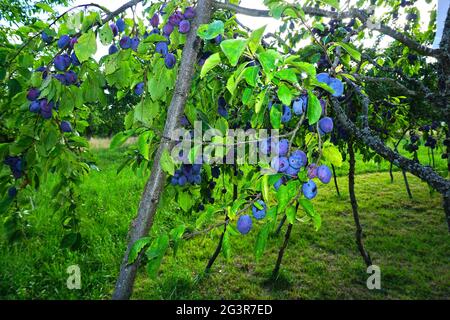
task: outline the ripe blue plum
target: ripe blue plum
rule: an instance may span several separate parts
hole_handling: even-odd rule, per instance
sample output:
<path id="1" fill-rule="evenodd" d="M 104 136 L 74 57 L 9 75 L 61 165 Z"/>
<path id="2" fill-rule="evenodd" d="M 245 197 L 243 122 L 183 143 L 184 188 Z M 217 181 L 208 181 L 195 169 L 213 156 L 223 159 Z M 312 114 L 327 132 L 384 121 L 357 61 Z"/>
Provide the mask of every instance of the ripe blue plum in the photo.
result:
<path id="1" fill-rule="evenodd" d="M 329 85 L 334 91 L 335 92 L 331 95 L 335 97 L 339 97 L 343 95 L 344 91 L 344 87 L 342 81 L 338 79 L 334 78 L 333 77 L 330 81 Z"/>
<path id="2" fill-rule="evenodd" d="M 109 53 L 110 55 L 115 53 L 119 51 L 118 50 L 117 46 L 113 44 L 113 45 L 110 46 L 108 52 L 109 50 Z"/>
<path id="3" fill-rule="evenodd" d="M 281 186 L 282 185 L 287 181 L 285 176 L 283 176 L 277 180 L 274 184 L 274 187 L 277 192 Z"/>
<path id="4" fill-rule="evenodd" d="M 63 54 L 61 55 L 57 55 L 54 60 L 54 65 L 56 69 L 60 71 L 64 71 L 68 69 L 71 63 L 71 59 L 69 55 L 67 54 Z"/>
<path id="5" fill-rule="evenodd" d="M 251 230 L 252 226 L 252 220 L 250 216 L 248 215 L 244 215 L 240 216 L 237 222 L 237 228 L 240 233 L 244 235 L 248 233 Z"/>
<path id="6" fill-rule="evenodd" d="M 39 89 L 35 88 L 31 88 L 28 92 L 27 95 L 27 99 L 30 101 L 34 101 L 39 97 L 40 93 Z"/>
<path id="7" fill-rule="evenodd" d="M 292 179 L 293 176 L 293 178 L 297 177 L 299 170 L 298 168 L 295 168 L 289 165 L 288 164 L 287 170 L 286 168 L 285 174 L 289 175 Z"/>
<path id="8" fill-rule="evenodd" d="M 163 57 L 167 55 L 168 53 L 168 46 L 166 42 L 157 42 L 155 46 L 155 50 L 156 52 L 161 54 Z"/>
<path id="9" fill-rule="evenodd" d="M 304 197 L 310 200 L 314 198 L 317 194 L 318 191 L 315 183 L 313 180 L 309 180 L 309 181 L 303 184 L 302 186 L 302 190 Z"/>
<path id="10" fill-rule="evenodd" d="M 307 104 L 307 96 L 305 95 L 303 95 L 298 98 L 294 100 L 292 107 L 293 107 L 294 114 L 298 115 L 302 115 L 306 110 Z"/>
<path id="11" fill-rule="evenodd" d="M 294 168 L 296 169 L 300 169 L 302 167 L 306 166 L 307 162 L 307 156 L 304 151 L 298 150 L 297 150 L 293 152 L 289 158 L 289 165 Z"/>
<path id="12" fill-rule="evenodd" d="M 267 206 L 263 200 L 257 200 L 258 204 L 262 206 L 262 209 L 257 208 L 254 204 L 252 207 L 252 213 L 255 219 L 259 220 L 263 219 L 266 215 Z"/>
<path id="13" fill-rule="evenodd" d="M 330 83 L 331 77 L 328 73 L 320 73 L 316 75 L 317 82 L 318 81 L 324 83 L 328 85 Z"/>
<path id="14" fill-rule="evenodd" d="M 54 39 L 50 36 L 44 31 L 41 33 L 41 37 L 44 42 L 48 44 L 52 42 L 53 40 Z"/>
<path id="15" fill-rule="evenodd" d="M 76 83 L 78 79 L 77 76 L 77 74 L 73 71 L 71 70 L 67 72 L 64 75 L 66 85 L 72 85 Z"/>
<path id="16" fill-rule="evenodd" d="M 223 117 L 228 117 L 227 103 L 224 97 L 222 95 L 218 100 L 218 113 Z"/>
<path id="17" fill-rule="evenodd" d="M 330 182 L 332 174 L 330 169 L 326 165 L 322 165 L 317 168 L 317 176 L 321 182 L 327 184 Z"/>
<path id="18" fill-rule="evenodd" d="M 30 104 L 29 108 L 30 112 L 37 113 L 40 111 L 40 102 L 38 101 L 34 101 Z"/>
<path id="19" fill-rule="evenodd" d="M 8 196 L 11 198 L 15 198 L 17 194 L 17 190 L 16 187 L 13 186 L 9 188 L 8 191 Z"/>
<path id="20" fill-rule="evenodd" d="M 67 121 L 63 121 L 60 123 L 60 127 L 61 131 L 67 133 L 72 132 L 72 128 L 71 124 Z"/>
<path id="21" fill-rule="evenodd" d="M 132 41 L 130 37 L 126 36 L 125 36 L 120 39 L 119 44 L 122 49 L 127 49 L 131 48 L 132 44 Z"/>
<path id="22" fill-rule="evenodd" d="M 271 139 L 269 138 L 267 139 L 266 139 L 259 141 L 259 148 L 261 152 L 265 155 L 269 155 L 271 152 Z"/>
<path id="23" fill-rule="evenodd" d="M 72 52 L 71 57 L 71 62 L 73 66 L 77 66 L 81 65 L 80 61 L 79 61 L 78 57 L 77 57 L 75 52 Z"/>
<path id="24" fill-rule="evenodd" d="M 223 36 L 220 34 L 213 39 L 215 40 L 213 40 L 216 45 L 219 45 L 223 40 Z"/>
<path id="25" fill-rule="evenodd" d="M 138 47 L 140 43 L 140 42 L 139 38 L 135 37 L 131 40 L 131 48 L 135 51 L 137 51 Z"/>
<path id="26" fill-rule="evenodd" d="M 196 15 L 195 9 L 192 7 L 187 7 L 185 10 L 184 15 L 183 15 L 185 19 L 193 19 Z"/>
<path id="27" fill-rule="evenodd" d="M 120 31 L 120 33 L 124 31 L 125 29 L 125 21 L 121 18 L 119 18 L 116 22 L 116 26 L 119 33 Z"/>
<path id="28" fill-rule="evenodd" d="M 285 172 L 289 166 L 289 162 L 287 158 L 285 157 L 280 157 L 276 156 L 278 157 L 274 157 L 271 162 L 271 166 L 275 171 L 280 172 Z"/>
<path id="29" fill-rule="evenodd" d="M 160 21 L 159 16 L 157 13 L 155 13 L 150 20 L 150 25 L 151 23 L 152 27 L 157 28 L 159 24 Z"/>
<path id="30" fill-rule="evenodd" d="M 119 34 L 119 30 L 116 24 L 115 23 L 111 23 L 110 26 L 112 32 L 114 37 L 118 35 Z"/>
<path id="31" fill-rule="evenodd" d="M 284 123 L 288 122 L 290 121 L 292 117 L 292 113 L 290 107 L 283 105 L 283 113 L 281 118 L 281 122 Z"/>
<path id="32" fill-rule="evenodd" d="M 78 39 L 77 37 L 73 37 L 72 39 L 71 37 L 69 44 L 70 48 L 72 48 L 72 50 L 77 42 L 78 44 Z"/>
<path id="33" fill-rule="evenodd" d="M 165 56 L 164 60 L 165 62 L 165 66 L 169 69 L 171 69 L 175 67 L 176 63 L 176 58 L 174 54 L 170 53 L 169 53 Z"/>
<path id="34" fill-rule="evenodd" d="M 181 12 L 177 11 L 169 17 L 168 22 L 170 24 L 173 26 L 179 26 L 181 21 L 183 20 L 183 14 L 182 16 Z"/>
<path id="35" fill-rule="evenodd" d="M 167 36 L 169 36 L 174 30 L 174 26 L 172 24 L 168 23 L 163 27 L 163 34 Z"/>
<path id="36" fill-rule="evenodd" d="M 333 129 L 333 122 L 332 118 L 329 117 L 325 117 L 320 120 L 318 126 L 319 124 L 319 129 L 323 131 L 322 132 L 326 133 L 330 133 Z"/>
<path id="37" fill-rule="evenodd" d="M 144 90 L 144 82 L 141 82 L 136 85 L 134 90 L 135 94 L 139 96 L 143 94 Z"/>
<path id="38" fill-rule="evenodd" d="M 283 139 L 278 142 L 277 146 L 272 146 L 277 152 L 279 156 L 286 156 L 288 152 L 289 148 L 289 140 L 285 139 Z"/>
<path id="39" fill-rule="evenodd" d="M 179 25 L 179 32 L 183 34 L 185 34 L 189 32 L 190 30 L 190 22 L 187 20 L 182 20 Z"/>
<path id="40" fill-rule="evenodd" d="M 62 35 L 57 42 L 57 44 L 58 48 L 62 49 L 67 47 L 69 45 L 70 41 L 70 37 L 67 35 Z"/>
<path id="41" fill-rule="evenodd" d="M 313 163 L 309 165 L 307 169 L 307 173 L 309 178 L 312 179 L 317 177 L 317 165 L 314 163 Z"/>

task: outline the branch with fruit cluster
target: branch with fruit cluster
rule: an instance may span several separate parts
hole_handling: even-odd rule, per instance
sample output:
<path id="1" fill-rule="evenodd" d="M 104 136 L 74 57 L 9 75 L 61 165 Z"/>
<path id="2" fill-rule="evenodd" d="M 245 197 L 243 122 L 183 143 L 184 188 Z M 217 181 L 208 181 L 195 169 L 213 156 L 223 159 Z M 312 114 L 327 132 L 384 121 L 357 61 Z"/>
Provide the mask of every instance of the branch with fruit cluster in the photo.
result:
<path id="1" fill-rule="evenodd" d="M 313 7 L 301 7 L 302 11 L 307 15 L 337 19 L 353 18 L 357 18 L 371 30 L 379 31 L 381 33 L 389 36 L 421 54 L 438 58 L 444 53 L 439 49 L 432 49 L 423 45 L 403 34 L 382 23 L 378 24 L 368 23 L 370 15 L 367 11 L 359 9 L 353 9 L 343 12 L 330 11 Z M 257 17 L 271 17 L 270 10 L 261 10 L 242 7 L 226 2 L 213 1 L 214 8 L 231 10 L 237 13 Z"/>

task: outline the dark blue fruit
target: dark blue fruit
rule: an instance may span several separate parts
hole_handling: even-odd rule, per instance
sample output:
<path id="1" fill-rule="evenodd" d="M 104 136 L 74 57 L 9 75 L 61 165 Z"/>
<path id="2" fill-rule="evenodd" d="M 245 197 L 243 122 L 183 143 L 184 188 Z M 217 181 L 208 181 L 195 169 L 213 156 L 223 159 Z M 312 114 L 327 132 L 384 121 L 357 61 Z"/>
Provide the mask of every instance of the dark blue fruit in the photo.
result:
<path id="1" fill-rule="evenodd" d="M 70 37 L 68 35 L 65 35 L 61 36 L 57 43 L 58 47 L 61 49 L 65 48 L 69 45 L 70 41 Z"/>
<path id="2" fill-rule="evenodd" d="M 237 228 L 240 233 L 245 235 L 246 234 L 251 230 L 252 226 L 252 220 L 250 216 L 248 215 L 244 215 L 240 216 L 237 222 Z"/>
<path id="3" fill-rule="evenodd" d="M 144 90 L 144 82 L 141 82 L 137 84 L 134 91 L 135 93 L 135 94 L 139 96 L 143 94 Z"/>
<path id="4" fill-rule="evenodd" d="M 175 68 L 174 67 L 176 63 L 176 58 L 173 53 L 168 53 L 165 57 L 164 59 L 166 67 L 169 69 Z"/>
<path id="5" fill-rule="evenodd" d="M 67 121 L 62 121 L 60 125 L 60 127 L 61 131 L 67 133 L 72 132 L 72 128 L 70 123 Z"/>
<path id="6" fill-rule="evenodd" d="M 110 55 L 115 53 L 119 51 L 118 50 L 117 46 L 113 44 L 113 45 L 110 46 L 108 51 Z"/>
<path id="7" fill-rule="evenodd" d="M 124 36 L 124 37 L 120 39 L 119 43 L 121 48 L 123 49 L 127 49 L 131 48 L 132 44 L 132 40 L 128 36 Z"/>
<path id="8" fill-rule="evenodd" d="M 120 18 L 116 21 L 116 25 L 119 32 L 123 32 L 125 29 L 125 23 L 123 19 L 121 18 Z"/>
<path id="9" fill-rule="evenodd" d="M 61 55 L 57 55 L 54 60 L 54 65 L 56 69 L 60 71 L 64 71 L 69 67 L 71 63 L 71 59 L 69 55 L 68 54 L 65 54 Z"/>

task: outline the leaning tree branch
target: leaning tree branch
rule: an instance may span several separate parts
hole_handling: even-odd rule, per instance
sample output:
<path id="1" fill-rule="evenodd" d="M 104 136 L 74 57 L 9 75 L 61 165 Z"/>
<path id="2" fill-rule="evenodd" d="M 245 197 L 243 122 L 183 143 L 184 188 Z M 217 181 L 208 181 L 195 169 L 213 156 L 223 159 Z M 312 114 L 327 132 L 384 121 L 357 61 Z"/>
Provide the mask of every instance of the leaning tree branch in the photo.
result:
<path id="1" fill-rule="evenodd" d="M 303 12 L 308 15 L 322 17 L 326 17 L 334 19 L 357 18 L 363 23 L 367 25 L 369 29 L 377 31 L 394 39 L 423 55 L 435 57 L 437 58 L 441 56 L 443 52 L 439 49 L 433 49 L 423 45 L 403 34 L 384 24 L 367 24 L 369 21 L 369 15 L 365 10 L 357 9 L 352 9 L 343 12 L 331 11 L 313 7 L 302 7 Z M 226 2 L 213 1 L 214 8 L 230 10 L 240 14 L 258 17 L 271 17 L 269 10 L 261 10 L 242 7 Z"/>
<path id="2" fill-rule="evenodd" d="M 337 99 L 332 98 L 332 105 L 336 115 L 337 120 L 353 135 L 359 140 L 376 152 L 385 159 L 393 163 L 397 166 L 413 174 L 429 184 L 433 188 L 439 192 L 444 196 L 450 196 L 450 181 L 441 176 L 430 167 L 421 165 L 415 161 L 409 159 L 402 156 L 385 145 L 379 137 L 373 135 L 368 128 L 360 129 L 348 118 Z"/>
<path id="3" fill-rule="evenodd" d="M 113 299 L 129 299 L 131 295 L 134 282 L 142 254 L 133 264 L 128 264 L 128 256 L 133 245 L 137 240 L 148 234 L 151 227 L 166 180 L 166 176 L 160 165 L 161 157 L 165 150 L 170 152 L 174 145 L 174 141 L 167 139 L 162 139 L 154 158 L 150 177 L 146 184 L 140 203 L 137 216 L 132 225 L 130 232 L 130 240 L 125 253 L 113 295 Z M 200 49 L 201 41 L 197 36 L 197 32 L 199 25 L 207 23 L 210 19 L 211 13 L 211 0 L 198 0 L 197 10 L 197 15 L 187 38 L 184 48 L 181 62 L 174 91 L 168 111 L 164 131 L 164 136 L 170 136 L 177 126 L 183 114 L 187 98 L 191 88 L 195 68 L 195 64 Z M 125 5 L 132 6 L 141 0 L 135 0 Z M 105 19 L 113 18 L 110 16 Z"/>

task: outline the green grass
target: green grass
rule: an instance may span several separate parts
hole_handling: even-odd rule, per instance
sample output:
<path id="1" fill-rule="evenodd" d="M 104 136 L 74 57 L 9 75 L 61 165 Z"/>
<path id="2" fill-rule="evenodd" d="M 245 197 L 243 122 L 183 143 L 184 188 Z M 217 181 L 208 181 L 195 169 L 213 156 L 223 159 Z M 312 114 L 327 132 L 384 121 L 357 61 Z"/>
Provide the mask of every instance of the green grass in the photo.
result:
<path id="1" fill-rule="evenodd" d="M 148 278 L 143 267 L 137 279 L 133 299 L 242 299 L 246 298 L 267 299 L 448 299 L 450 295 L 450 279 L 449 262 L 450 242 L 439 195 L 435 193 L 431 194 L 427 185 L 408 174 L 414 199 L 407 198 L 401 174 L 396 171 L 393 185 L 389 181 L 388 172 L 366 173 L 388 169 L 388 164 L 363 163 L 359 160 L 356 190 L 359 202 L 361 219 L 365 233 L 365 244 L 374 261 L 381 269 L 382 290 L 369 291 L 365 284 L 368 275 L 354 243 L 354 225 L 348 198 L 346 176 L 338 178 L 343 198 L 338 198 L 332 184 L 320 186 L 319 194 L 314 203 L 323 220 L 322 228 L 316 233 L 310 224 L 296 224 L 283 261 L 279 279 L 275 283 L 268 280 L 284 236 L 270 238 L 264 257 L 256 263 L 252 252 L 259 225 L 246 236 L 232 237 L 232 259 L 228 263 L 220 254 L 209 277 L 198 278 L 215 248 L 220 231 L 185 242 L 176 258 L 169 253 L 164 259 L 158 278 L 154 281 Z M 111 295 L 125 246 L 129 224 L 134 217 L 145 180 L 127 169 L 117 176 L 115 172 L 120 162 L 120 153 L 107 150 L 97 150 L 99 172 L 92 172 L 83 185 L 81 192 L 83 203 L 78 209 L 82 219 L 83 245 L 79 251 L 58 248 L 63 232 L 59 216 L 52 213 L 48 206 L 51 182 L 35 196 L 35 210 L 27 217 L 31 231 L 26 239 L 11 245 L 5 242 L 4 232 L 0 230 L 0 299 L 108 299 Z M 155 232 L 175 225 L 180 221 L 193 221 L 194 217 L 175 211 L 169 205 L 156 216 L 154 228 Z M 82 290 L 71 290 L 66 289 L 66 267 L 78 263 L 82 273 Z M 445 163 L 438 158 L 438 167 L 444 167 Z M 345 167 L 338 170 L 342 176 L 345 172 Z"/>

